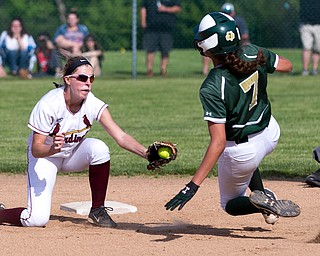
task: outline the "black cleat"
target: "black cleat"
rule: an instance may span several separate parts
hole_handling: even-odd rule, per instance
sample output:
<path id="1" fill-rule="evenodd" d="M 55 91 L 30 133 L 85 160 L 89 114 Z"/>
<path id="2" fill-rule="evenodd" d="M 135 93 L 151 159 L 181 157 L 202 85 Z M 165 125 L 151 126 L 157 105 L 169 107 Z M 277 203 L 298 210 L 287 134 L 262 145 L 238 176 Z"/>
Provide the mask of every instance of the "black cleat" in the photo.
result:
<path id="1" fill-rule="evenodd" d="M 308 176 L 307 177 L 305 181 L 308 185 L 315 187 L 320 187 L 320 169 L 318 170 L 314 173 Z"/>
<path id="2" fill-rule="evenodd" d="M 289 200 L 274 200 L 266 195 L 263 191 L 261 191 L 256 190 L 251 192 L 249 199 L 252 204 L 259 209 L 261 209 L 264 213 L 268 213 L 284 217 L 295 217 L 299 215 L 301 211 L 300 207 L 293 202 Z"/>
<path id="3" fill-rule="evenodd" d="M 89 214 L 88 216 L 88 220 L 91 224 L 103 227 L 114 228 L 118 227 L 117 226 L 117 225 L 111 218 L 108 213 L 108 211 L 112 211 L 113 209 L 110 207 L 100 206 L 100 207 L 95 209 L 91 209 Z"/>

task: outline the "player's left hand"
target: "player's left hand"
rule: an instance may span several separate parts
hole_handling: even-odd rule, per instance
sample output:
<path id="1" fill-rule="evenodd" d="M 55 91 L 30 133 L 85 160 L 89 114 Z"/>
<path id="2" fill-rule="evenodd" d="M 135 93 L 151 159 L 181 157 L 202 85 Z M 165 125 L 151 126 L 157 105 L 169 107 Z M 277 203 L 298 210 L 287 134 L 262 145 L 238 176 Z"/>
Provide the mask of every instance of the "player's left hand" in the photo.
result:
<path id="1" fill-rule="evenodd" d="M 175 160 L 176 159 L 178 150 L 177 151 L 176 145 L 171 142 L 159 141 L 155 141 L 155 142 L 151 144 L 148 148 L 146 155 L 146 157 L 149 162 L 148 166 L 147 164 L 147 169 L 150 170 L 154 170 L 163 167 L 173 160 Z M 165 149 L 169 152 L 169 156 L 167 158 L 163 158 L 160 156 L 158 151 L 161 147 Z"/>
<path id="2" fill-rule="evenodd" d="M 172 211 L 177 207 L 179 206 L 178 210 L 181 210 L 184 206 L 196 193 L 199 187 L 199 186 L 194 183 L 195 182 L 190 181 L 180 192 L 165 205 L 166 210 L 170 210 Z"/>

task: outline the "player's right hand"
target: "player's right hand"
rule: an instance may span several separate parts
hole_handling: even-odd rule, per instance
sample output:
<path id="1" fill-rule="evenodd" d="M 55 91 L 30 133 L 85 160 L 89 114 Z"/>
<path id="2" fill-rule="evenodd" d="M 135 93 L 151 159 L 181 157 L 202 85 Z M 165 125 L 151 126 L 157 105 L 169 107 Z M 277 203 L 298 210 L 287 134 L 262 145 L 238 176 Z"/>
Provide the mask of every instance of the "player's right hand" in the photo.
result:
<path id="1" fill-rule="evenodd" d="M 64 143 L 64 139 L 65 135 L 62 133 L 57 133 L 53 138 L 53 143 L 54 149 L 58 151 L 59 152 L 60 152 L 62 147 L 63 147 Z"/>
<path id="2" fill-rule="evenodd" d="M 181 210 L 184 206 L 196 193 L 199 187 L 199 186 L 194 183 L 195 182 L 190 181 L 180 192 L 165 205 L 166 210 L 170 210 L 172 211 L 177 207 L 179 206 L 178 210 Z"/>

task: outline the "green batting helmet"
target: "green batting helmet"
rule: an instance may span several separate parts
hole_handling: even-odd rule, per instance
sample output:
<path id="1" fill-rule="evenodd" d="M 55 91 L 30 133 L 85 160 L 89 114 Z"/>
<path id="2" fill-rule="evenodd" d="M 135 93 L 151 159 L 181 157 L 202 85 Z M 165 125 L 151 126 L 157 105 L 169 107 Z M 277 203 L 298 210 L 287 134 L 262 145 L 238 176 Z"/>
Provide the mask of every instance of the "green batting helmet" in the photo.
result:
<path id="1" fill-rule="evenodd" d="M 241 38 L 239 30 L 233 18 L 230 16 L 221 12 L 212 12 L 203 17 L 199 25 L 195 30 L 194 43 L 196 49 L 198 49 L 203 56 L 205 52 L 209 50 L 214 54 L 226 54 L 232 52 L 236 50 L 240 47 L 240 42 Z"/>

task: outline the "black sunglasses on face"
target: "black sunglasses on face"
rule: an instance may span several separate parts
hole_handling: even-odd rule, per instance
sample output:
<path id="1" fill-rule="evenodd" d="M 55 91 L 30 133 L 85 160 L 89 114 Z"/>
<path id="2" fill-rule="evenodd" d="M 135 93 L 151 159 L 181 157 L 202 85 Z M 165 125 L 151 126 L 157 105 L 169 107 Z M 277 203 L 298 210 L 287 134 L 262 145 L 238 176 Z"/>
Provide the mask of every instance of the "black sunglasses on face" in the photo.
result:
<path id="1" fill-rule="evenodd" d="M 91 84 L 92 82 L 93 84 L 95 77 L 94 75 L 90 76 L 83 74 L 76 74 L 72 75 L 66 76 L 71 78 L 75 78 L 79 81 L 83 82 L 87 82 L 88 78 Z"/>

